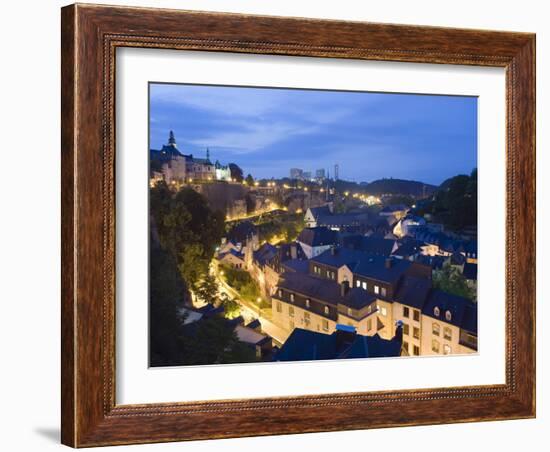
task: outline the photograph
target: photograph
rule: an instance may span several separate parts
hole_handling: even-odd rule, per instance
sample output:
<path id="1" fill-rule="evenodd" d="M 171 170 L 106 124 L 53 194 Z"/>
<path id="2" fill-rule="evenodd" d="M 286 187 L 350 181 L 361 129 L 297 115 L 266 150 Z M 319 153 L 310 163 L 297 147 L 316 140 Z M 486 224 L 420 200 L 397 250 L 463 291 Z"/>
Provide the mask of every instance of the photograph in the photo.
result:
<path id="1" fill-rule="evenodd" d="M 149 94 L 149 190 L 149 367 L 469 354 L 478 352 L 477 306 L 477 199 L 478 98 L 466 96 L 159 83 L 149 82 Z"/>

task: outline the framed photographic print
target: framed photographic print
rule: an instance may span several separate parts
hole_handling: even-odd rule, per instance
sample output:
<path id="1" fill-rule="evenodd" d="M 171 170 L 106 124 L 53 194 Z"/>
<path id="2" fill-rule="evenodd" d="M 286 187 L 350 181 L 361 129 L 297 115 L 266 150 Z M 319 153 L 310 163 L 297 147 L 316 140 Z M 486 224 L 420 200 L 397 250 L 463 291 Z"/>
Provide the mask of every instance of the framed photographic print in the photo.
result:
<path id="1" fill-rule="evenodd" d="M 87 5 L 62 8 L 62 443 L 78 447 L 535 417 L 535 38 L 533 34 Z"/>

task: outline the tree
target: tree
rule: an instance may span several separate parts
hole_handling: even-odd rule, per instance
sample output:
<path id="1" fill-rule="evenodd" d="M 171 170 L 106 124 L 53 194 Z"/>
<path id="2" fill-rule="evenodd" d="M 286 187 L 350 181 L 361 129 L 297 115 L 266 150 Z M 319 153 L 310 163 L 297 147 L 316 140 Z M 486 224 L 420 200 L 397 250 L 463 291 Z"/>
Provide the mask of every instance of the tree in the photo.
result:
<path id="1" fill-rule="evenodd" d="M 221 302 L 220 298 L 218 294 L 218 286 L 215 280 L 211 275 L 207 275 L 198 283 L 197 296 L 205 303 L 209 303 L 213 305 L 218 306 Z"/>
<path id="2" fill-rule="evenodd" d="M 240 306 L 236 300 L 229 297 L 227 294 L 223 293 L 220 297 L 221 303 L 224 308 L 224 313 L 225 317 L 231 319 L 235 318 L 239 316 L 241 311 Z"/>
<path id="3" fill-rule="evenodd" d="M 187 186 L 173 195 L 164 183 L 151 189 L 150 201 L 151 207 L 150 211 L 157 229 L 161 246 L 175 257 L 179 271 L 183 279 L 192 290 L 196 290 L 201 279 L 207 275 L 209 264 L 224 232 L 224 214 L 210 209 L 206 200 L 202 195 Z"/>
<path id="4" fill-rule="evenodd" d="M 183 299 L 185 291 L 184 284 L 177 270 L 176 264 L 172 255 L 158 247 L 152 247 L 150 254 L 149 310 L 150 342 L 149 362 L 151 366 L 176 365 L 179 361 L 178 339 L 180 323 L 183 319 L 179 319 L 177 313 L 178 302 Z"/>
<path id="5" fill-rule="evenodd" d="M 462 274 L 457 268 L 453 267 L 448 263 L 446 263 L 441 270 L 434 271 L 433 278 L 433 287 L 442 291 L 473 300 L 475 301 L 476 297 L 476 291 L 468 285 L 466 280 Z"/>
<path id="6" fill-rule="evenodd" d="M 465 227 L 477 224 L 477 169 L 474 169 L 470 176 L 466 175 L 459 175 L 449 179 L 444 182 L 441 189 L 436 193 L 433 208 L 433 213 L 437 214 L 447 227 L 454 230 L 459 230 Z"/>
<path id="7" fill-rule="evenodd" d="M 251 174 L 248 174 L 245 180 L 247 185 L 249 186 L 253 186 L 254 184 L 254 180 Z"/>
<path id="8" fill-rule="evenodd" d="M 231 175 L 231 178 L 240 183 L 244 180 L 243 171 L 237 164 L 233 163 L 229 163 L 229 167 Z"/>

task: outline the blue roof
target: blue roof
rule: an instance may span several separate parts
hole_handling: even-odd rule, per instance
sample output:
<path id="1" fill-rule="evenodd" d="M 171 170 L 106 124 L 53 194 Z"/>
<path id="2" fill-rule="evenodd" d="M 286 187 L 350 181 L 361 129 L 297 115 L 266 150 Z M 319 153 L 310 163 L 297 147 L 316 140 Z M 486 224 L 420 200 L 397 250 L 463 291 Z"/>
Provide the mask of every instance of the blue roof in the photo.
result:
<path id="1" fill-rule="evenodd" d="M 422 310 L 423 314 L 442 321 L 449 323 L 458 327 L 477 334 L 477 304 L 471 300 L 455 295 L 438 290 L 432 290 Z M 445 315 L 448 310 L 452 316 L 449 321 Z M 435 307 L 439 308 L 439 315 L 435 314 Z"/>
<path id="2" fill-rule="evenodd" d="M 366 358 L 400 356 L 402 341 L 395 339 L 385 340 L 376 335 L 372 336 L 364 336 L 343 331 L 337 331 L 329 335 L 318 332 L 295 328 L 289 337 L 275 357 L 276 361 L 320 360 L 337 359 Z"/>

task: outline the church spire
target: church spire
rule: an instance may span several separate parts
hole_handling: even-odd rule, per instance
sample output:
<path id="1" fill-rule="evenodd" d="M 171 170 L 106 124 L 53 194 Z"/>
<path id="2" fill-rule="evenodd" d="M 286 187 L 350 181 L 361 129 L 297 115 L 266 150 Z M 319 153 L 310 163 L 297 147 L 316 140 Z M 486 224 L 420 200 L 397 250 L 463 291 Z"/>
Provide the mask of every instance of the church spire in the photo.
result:
<path id="1" fill-rule="evenodd" d="M 170 130 L 168 143 L 170 146 L 178 148 L 177 147 L 176 140 L 174 134 L 172 130 Z"/>
<path id="2" fill-rule="evenodd" d="M 209 161 L 210 159 L 210 153 L 209 148 L 207 148 L 206 153 L 206 160 Z"/>

